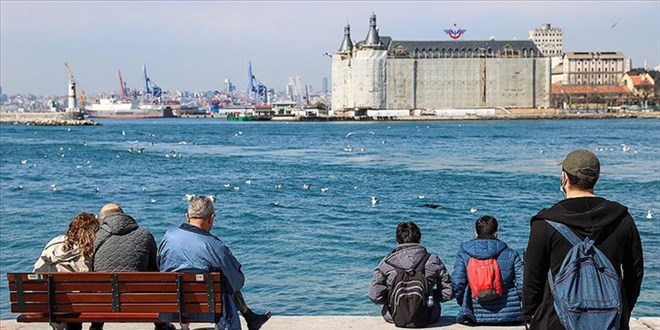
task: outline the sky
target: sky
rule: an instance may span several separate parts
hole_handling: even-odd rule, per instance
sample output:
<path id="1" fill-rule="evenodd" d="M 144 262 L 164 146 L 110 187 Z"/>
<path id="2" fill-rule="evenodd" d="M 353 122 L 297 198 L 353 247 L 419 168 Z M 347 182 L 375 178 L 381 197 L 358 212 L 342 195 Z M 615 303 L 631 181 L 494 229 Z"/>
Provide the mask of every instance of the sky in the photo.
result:
<path id="1" fill-rule="evenodd" d="M 528 40 L 528 31 L 547 22 L 564 30 L 564 51 L 620 51 L 633 60 L 633 67 L 654 67 L 660 64 L 660 1 L 343 1 L 26 1 L 0 0 L 0 84 L 4 94 L 66 95 L 68 76 L 63 63 L 69 63 L 79 87 L 88 94 L 111 93 L 119 90 L 118 69 L 130 87 L 142 88 L 142 64 L 146 65 L 150 79 L 165 90 L 209 91 L 222 90 L 224 79 L 229 78 L 241 92 L 247 88 L 247 65 L 251 61 L 256 78 L 271 89 L 284 90 L 289 76 L 301 76 L 303 83 L 320 90 L 322 77 L 331 77 L 331 59 L 323 54 L 337 52 L 342 40 L 344 25 L 350 23 L 353 42 L 366 38 L 371 12 L 376 14 L 380 35 L 399 40 L 450 40 L 444 32 L 455 24 L 466 30 L 463 40 L 485 40 L 492 36 L 499 40 Z"/>

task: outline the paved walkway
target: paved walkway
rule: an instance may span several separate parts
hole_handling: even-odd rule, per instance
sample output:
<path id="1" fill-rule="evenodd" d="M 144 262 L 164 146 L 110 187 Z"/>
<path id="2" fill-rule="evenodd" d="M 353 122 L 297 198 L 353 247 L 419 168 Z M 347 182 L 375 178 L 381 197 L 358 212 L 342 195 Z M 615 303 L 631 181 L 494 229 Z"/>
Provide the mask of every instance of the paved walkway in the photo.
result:
<path id="1" fill-rule="evenodd" d="M 382 330 L 399 329 L 391 325 L 386 323 L 379 317 L 341 316 L 318 316 L 306 317 L 274 317 L 262 327 L 262 330 Z M 439 323 L 427 328 L 428 329 L 470 329 L 474 330 L 479 329 L 492 329 L 520 330 L 525 329 L 521 326 L 513 327 L 470 327 L 462 325 L 453 324 L 453 318 L 449 317 L 443 317 Z M 0 320 L 0 330 L 46 330 L 50 328 L 44 323 L 18 323 L 13 320 Z M 660 317 L 648 318 L 632 319 L 630 323 L 632 330 L 660 330 Z M 138 330 L 153 330 L 153 324 L 137 323 L 139 324 L 106 324 L 104 330 L 123 330 L 127 329 Z M 192 324 L 190 330 L 213 330 L 212 325 L 202 324 Z M 243 329 L 247 329 L 244 324 Z"/>

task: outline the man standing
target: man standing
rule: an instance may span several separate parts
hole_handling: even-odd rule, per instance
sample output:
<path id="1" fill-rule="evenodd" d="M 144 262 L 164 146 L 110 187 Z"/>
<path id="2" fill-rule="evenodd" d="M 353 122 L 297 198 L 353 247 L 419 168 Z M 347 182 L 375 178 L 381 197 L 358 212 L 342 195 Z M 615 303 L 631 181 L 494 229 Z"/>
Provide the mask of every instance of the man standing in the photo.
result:
<path id="1" fill-rule="evenodd" d="M 641 241 L 634 221 L 625 206 L 594 195 L 594 187 L 600 176 L 600 163 L 596 155 L 587 150 L 577 150 L 568 154 L 561 164 L 562 168 L 560 188 L 566 198 L 549 208 L 541 211 L 531 219 L 531 231 L 525 257 L 525 267 L 523 285 L 523 319 L 530 324 L 530 329 L 565 329 L 553 305 L 554 301 L 548 279 L 549 275 L 554 279 L 559 272 L 565 258 L 573 246 L 557 228 L 567 227 L 580 240 L 590 237 L 595 238 L 594 246 L 602 252 L 622 281 L 621 289 L 622 305 L 620 320 L 620 329 L 628 329 L 630 315 L 639 296 L 643 274 L 643 261 Z M 552 224 L 544 220 L 549 220 L 559 224 Z M 615 296 L 616 292 L 606 293 Z"/>
<path id="2" fill-rule="evenodd" d="M 374 272 L 368 295 L 370 300 L 376 304 L 383 305 L 381 313 L 385 321 L 403 327 L 424 327 L 437 321 L 441 313 L 440 303 L 448 301 L 454 297 L 450 277 L 444 265 L 437 255 L 431 255 L 421 244 L 421 232 L 418 226 L 412 222 L 402 222 L 397 226 L 396 233 L 397 247 L 382 260 Z M 406 285 L 409 283 L 421 283 L 421 287 Z M 420 275 L 426 280 L 422 283 L 422 279 L 412 278 Z M 408 274 L 411 278 L 402 278 Z M 393 290 L 394 286 L 399 289 Z"/>
<path id="3" fill-rule="evenodd" d="M 213 226 L 215 217 L 213 200 L 209 197 L 203 196 L 195 196 L 190 199 L 186 216 L 187 222 L 167 231 L 158 249 L 159 264 L 161 272 L 183 272 L 192 273 L 221 272 L 223 279 L 223 297 L 224 311 L 215 328 L 219 330 L 240 330 L 241 328 L 238 311 L 243 315 L 247 322 L 248 330 L 258 330 L 271 316 L 270 311 L 263 315 L 253 313 L 246 305 L 240 291 L 244 284 L 244 275 L 241 270 L 241 265 L 226 245 L 218 238 L 210 233 Z"/>

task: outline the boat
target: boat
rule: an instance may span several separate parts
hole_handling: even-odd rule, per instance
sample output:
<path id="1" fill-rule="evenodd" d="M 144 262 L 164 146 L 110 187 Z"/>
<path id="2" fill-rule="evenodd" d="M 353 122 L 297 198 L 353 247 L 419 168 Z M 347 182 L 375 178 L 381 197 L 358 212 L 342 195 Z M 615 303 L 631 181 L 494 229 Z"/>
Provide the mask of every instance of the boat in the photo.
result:
<path id="1" fill-rule="evenodd" d="M 159 104 L 143 103 L 137 99 L 129 100 L 118 100 L 107 98 L 100 98 L 98 103 L 94 103 L 85 108 L 86 115 L 90 118 L 105 118 L 126 119 L 149 118 L 156 118 L 173 117 L 173 110 L 171 107 Z"/>
<path id="2" fill-rule="evenodd" d="M 227 120 L 232 121 L 252 121 L 256 120 L 255 116 L 240 112 L 242 113 L 229 113 L 227 116 Z"/>

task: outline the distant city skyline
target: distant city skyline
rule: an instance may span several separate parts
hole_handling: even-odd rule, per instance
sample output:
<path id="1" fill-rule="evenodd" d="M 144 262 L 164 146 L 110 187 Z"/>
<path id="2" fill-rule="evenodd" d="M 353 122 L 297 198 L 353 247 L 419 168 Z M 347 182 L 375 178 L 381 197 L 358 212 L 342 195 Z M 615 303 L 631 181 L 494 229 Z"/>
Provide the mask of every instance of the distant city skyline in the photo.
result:
<path id="1" fill-rule="evenodd" d="M 304 85 L 311 85 L 315 91 L 322 90 L 322 77 L 331 78 L 331 61 L 325 53 L 335 54 L 342 40 L 344 24 L 350 23 L 352 40 L 357 43 L 366 37 L 371 12 L 376 13 L 380 35 L 399 40 L 451 40 L 444 30 L 457 26 L 465 31 L 462 40 L 484 40 L 494 36 L 497 40 L 528 39 L 528 31 L 547 23 L 564 30 L 564 51 L 620 51 L 633 60 L 633 67 L 653 67 L 660 64 L 660 1 L 584 2 L 553 1 L 535 2 L 528 1 L 408 2 L 386 1 L 360 2 L 229 2 L 195 1 L 190 2 L 150 1 L 121 2 L 23 1 L 1 0 L 0 5 L 0 85 L 5 94 L 65 95 L 67 78 L 64 62 L 68 62 L 74 72 L 79 88 L 88 94 L 111 93 L 120 90 L 116 70 L 121 70 L 124 80 L 132 87 L 142 89 L 142 64 L 146 65 L 151 79 L 165 90 L 207 91 L 225 89 L 225 79 L 229 79 L 240 93 L 247 88 L 247 67 L 250 60 L 255 77 L 269 88 L 285 91 L 289 76 L 300 76 Z"/>

